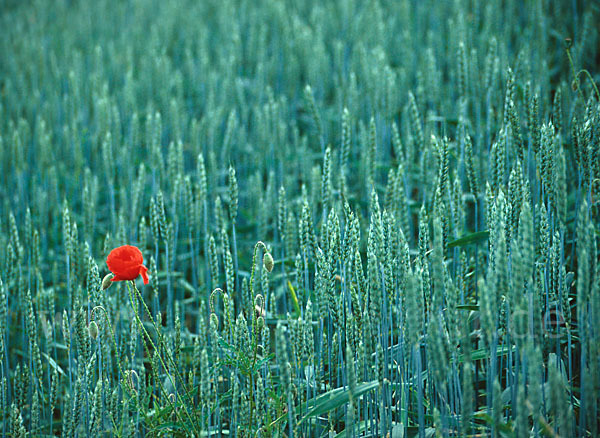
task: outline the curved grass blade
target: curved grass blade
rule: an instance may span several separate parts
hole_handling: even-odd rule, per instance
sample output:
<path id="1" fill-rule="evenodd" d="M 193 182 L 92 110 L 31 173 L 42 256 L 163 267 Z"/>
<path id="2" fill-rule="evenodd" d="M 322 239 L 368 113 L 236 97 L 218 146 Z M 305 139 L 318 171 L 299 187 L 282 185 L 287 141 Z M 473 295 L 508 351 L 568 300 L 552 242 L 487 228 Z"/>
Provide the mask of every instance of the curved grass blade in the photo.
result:
<path id="1" fill-rule="evenodd" d="M 308 413 L 298 422 L 298 426 L 310 418 L 324 414 L 349 402 L 351 393 L 349 387 L 340 387 L 319 396 L 313 403 L 307 406 Z M 367 382 L 357 385 L 356 389 L 352 395 L 355 399 L 376 388 L 378 384 L 377 380 L 371 382 Z"/>
<path id="2" fill-rule="evenodd" d="M 448 248 L 459 247 L 467 246 L 468 245 L 481 243 L 489 238 L 489 231 L 480 231 L 463 236 L 453 241 L 448 243 Z"/>

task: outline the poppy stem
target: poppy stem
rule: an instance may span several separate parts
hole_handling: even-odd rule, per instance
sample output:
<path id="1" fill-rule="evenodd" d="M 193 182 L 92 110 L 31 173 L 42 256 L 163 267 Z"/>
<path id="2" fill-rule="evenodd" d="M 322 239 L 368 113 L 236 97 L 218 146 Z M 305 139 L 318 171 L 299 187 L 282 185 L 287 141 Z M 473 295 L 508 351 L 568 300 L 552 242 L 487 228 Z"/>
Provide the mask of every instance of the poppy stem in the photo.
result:
<path id="1" fill-rule="evenodd" d="M 130 302 L 134 311 L 136 317 L 136 321 L 141 326 L 143 330 L 143 334 L 145 334 L 147 339 L 145 339 L 142 335 L 142 339 L 144 343 L 144 346 L 149 357 L 150 357 L 150 349 L 148 343 L 153 347 L 153 351 L 157 352 L 157 350 L 149 335 L 143 326 L 139 317 L 139 314 L 136 310 L 135 304 L 133 300 L 133 296 L 130 289 L 128 287 Z M 164 396 L 174 412 L 182 423 L 182 424 L 186 425 L 186 429 L 188 433 L 190 432 L 187 428 L 187 426 L 179 414 L 179 413 L 171 398 L 169 393 L 160 379 L 156 371 L 151 366 L 154 378 L 158 383 L 161 391 Z M 163 366 L 173 385 L 175 388 L 172 378 L 161 357 L 157 354 L 163 365 Z M 188 412 L 186 408 L 186 412 L 192 421 L 192 419 Z"/>
<path id="2" fill-rule="evenodd" d="M 151 314 L 133 280 L 132 282 L 127 282 L 131 305 L 134 311 L 136 321 L 152 347 L 154 351 L 159 351 L 150 336 L 142 322 L 138 312 L 134 300 L 134 294 L 132 293 L 131 286 L 132 286 L 135 293 L 135 298 L 140 301 L 144 309 L 150 318 L 157 334 L 158 342 L 163 345 L 168 361 L 171 363 L 174 370 L 176 378 L 180 381 L 182 387 L 189 402 L 193 404 L 192 398 L 188 391 L 183 378 L 179 372 L 177 365 L 171 355 L 166 342 L 161 332 L 158 328 L 154 319 Z M 172 375 L 168 371 L 167 365 L 161 355 L 157 355 L 162 365 L 167 372 L 167 375 L 174 389 L 177 387 Z M 198 432 L 192 416 L 189 412 L 185 403 L 183 403 L 184 410 L 190 421 L 195 431 Z"/>

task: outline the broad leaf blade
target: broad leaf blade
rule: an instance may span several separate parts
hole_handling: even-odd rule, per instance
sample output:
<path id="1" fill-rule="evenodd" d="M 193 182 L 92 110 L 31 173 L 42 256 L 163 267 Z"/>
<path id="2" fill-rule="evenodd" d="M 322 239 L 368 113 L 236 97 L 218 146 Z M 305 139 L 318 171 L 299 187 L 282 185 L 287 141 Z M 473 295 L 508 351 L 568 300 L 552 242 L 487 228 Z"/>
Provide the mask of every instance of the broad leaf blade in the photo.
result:
<path id="1" fill-rule="evenodd" d="M 448 243 L 448 248 L 458 247 L 462 247 L 473 244 L 481 243 L 489 238 L 489 231 L 480 231 L 463 236 L 453 241 Z"/>
<path id="2" fill-rule="evenodd" d="M 490 351 L 485 348 L 481 348 L 471 352 L 471 361 L 476 361 L 484 359 L 488 359 L 490 356 Z M 514 353 L 516 347 L 510 347 L 505 345 L 503 346 L 497 347 L 496 352 L 496 356 L 500 356 L 507 355 L 511 349 Z M 463 362 L 464 357 L 461 353 L 458 357 L 458 362 Z"/>
<path id="3" fill-rule="evenodd" d="M 349 402 L 351 393 L 349 388 L 336 388 L 318 397 L 313 404 L 308 405 L 308 411 L 306 414 L 298 423 L 298 426 L 309 418 L 321 415 L 341 406 L 348 402 Z M 373 381 L 371 382 L 367 382 L 357 385 L 356 389 L 353 394 L 354 398 L 357 398 L 379 386 L 377 381 Z"/>
<path id="4" fill-rule="evenodd" d="M 475 304 L 468 304 L 464 305 L 458 305 L 455 307 L 459 310 L 462 310 L 479 311 L 479 305 Z"/>

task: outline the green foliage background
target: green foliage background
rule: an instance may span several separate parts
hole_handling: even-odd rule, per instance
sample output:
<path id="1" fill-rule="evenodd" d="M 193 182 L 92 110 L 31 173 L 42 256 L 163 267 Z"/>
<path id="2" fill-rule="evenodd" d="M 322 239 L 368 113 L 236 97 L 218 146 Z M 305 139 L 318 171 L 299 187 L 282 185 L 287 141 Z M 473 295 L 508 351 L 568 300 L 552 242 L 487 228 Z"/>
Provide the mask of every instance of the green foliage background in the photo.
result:
<path id="1" fill-rule="evenodd" d="M 0 3 L 0 268 L 0 411 L 2 436 L 233 436 L 237 437 L 332 436 L 598 436 L 600 369 L 600 271 L 598 242 L 600 186 L 599 2 L 593 1 L 228 0 L 34 1 Z M 139 246 L 149 267 L 150 285 L 121 282 L 102 290 L 108 251 L 125 243 Z"/>

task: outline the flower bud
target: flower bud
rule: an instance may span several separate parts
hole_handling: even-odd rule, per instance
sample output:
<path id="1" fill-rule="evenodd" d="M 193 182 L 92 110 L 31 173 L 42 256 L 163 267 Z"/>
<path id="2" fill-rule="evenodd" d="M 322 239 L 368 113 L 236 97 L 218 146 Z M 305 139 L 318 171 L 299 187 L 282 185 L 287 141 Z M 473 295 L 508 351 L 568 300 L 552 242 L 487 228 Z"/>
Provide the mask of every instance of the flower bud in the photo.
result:
<path id="1" fill-rule="evenodd" d="M 89 335 L 92 340 L 96 340 L 98 336 L 98 331 L 99 331 L 97 323 L 95 321 L 91 321 L 88 327 L 88 331 Z"/>
<path id="2" fill-rule="evenodd" d="M 112 273 L 109 273 L 103 278 L 102 283 L 102 290 L 105 290 L 111 286 L 113 282 L 111 281 L 114 276 Z"/>
<path id="3" fill-rule="evenodd" d="M 216 330 L 214 331 L 218 330 L 218 327 L 219 323 L 217 315 L 215 313 L 211 313 L 209 318 L 209 322 L 211 329 Z"/>
<path id="4" fill-rule="evenodd" d="M 254 300 L 255 318 L 260 317 L 265 317 L 264 299 L 262 295 L 261 294 L 257 294 Z"/>
<path id="5" fill-rule="evenodd" d="M 269 273 L 272 272 L 274 265 L 274 261 L 272 256 L 269 252 L 265 252 L 264 256 L 263 257 L 263 264 L 266 269 Z"/>
<path id="6" fill-rule="evenodd" d="M 128 379 L 129 377 L 129 382 L 131 386 L 135 391 L 135 388 L 139 386 L 139 377 L 138 373 L 134 370 L 130 370 L 126 371 L 126 372 Z"/>

